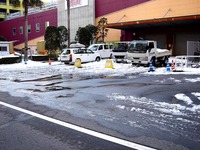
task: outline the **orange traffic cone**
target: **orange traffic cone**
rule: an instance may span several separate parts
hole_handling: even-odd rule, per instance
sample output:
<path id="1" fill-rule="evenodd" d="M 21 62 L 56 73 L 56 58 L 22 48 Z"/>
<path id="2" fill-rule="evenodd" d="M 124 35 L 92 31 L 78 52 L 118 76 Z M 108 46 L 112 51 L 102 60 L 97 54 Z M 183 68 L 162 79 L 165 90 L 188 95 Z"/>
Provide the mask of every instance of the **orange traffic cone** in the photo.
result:
<path id="1" fill-rule="evenodd" d="M 174 60 L 172 60 L 171 66 L 171 70 L 174 71 L 175 69 Z"/>
<path id="2" fill-rule="evenodd" d="M 49 65 L 51 65 L 51 59 L 49 57 Z"/>

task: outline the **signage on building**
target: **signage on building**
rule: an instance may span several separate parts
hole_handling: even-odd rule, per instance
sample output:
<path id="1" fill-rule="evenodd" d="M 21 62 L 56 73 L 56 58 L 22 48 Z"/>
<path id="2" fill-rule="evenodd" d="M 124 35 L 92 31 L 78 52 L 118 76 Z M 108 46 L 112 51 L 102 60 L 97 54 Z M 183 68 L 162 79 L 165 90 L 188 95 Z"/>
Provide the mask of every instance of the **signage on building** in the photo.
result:
<path id="1" fill-rule="evenodd" d="M 87 6 L 88 4 L 88 0 L 69 0 L 70 2 L 70 9 L 76 8 L 79 7 Z M 67 9 L 67 1 L 65 1 L 65 9 Z"/>

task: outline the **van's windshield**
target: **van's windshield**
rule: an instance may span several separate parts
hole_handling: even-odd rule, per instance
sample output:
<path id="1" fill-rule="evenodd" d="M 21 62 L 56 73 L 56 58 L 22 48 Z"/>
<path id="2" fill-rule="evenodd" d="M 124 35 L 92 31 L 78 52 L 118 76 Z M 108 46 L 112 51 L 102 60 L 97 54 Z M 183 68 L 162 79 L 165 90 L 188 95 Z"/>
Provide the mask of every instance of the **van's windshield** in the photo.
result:
<path id="1" fill-rule="evenodd" d="M 70 50 L 68 49 L 64 50 L 62 53 L 63 55 L 67 55 L 70 54 Z"/>
<path id="2" fill-rule="evenodd" d="M 97 51 L 99 46 L 98 45 L 95 45 L 91 46 L 87 49 L 90 49 L 92 51 Z"/>
<path id="3" fill-rule="evenodd" d="M 148 42 L 139 41 L 141 42 L 135 41 L 137 42 L 134 41 L 133 43 L 132 41 L 128 50 L 128 52 L 135 53 L 146 53 L 147 49 L 148 51 L 149 45 L 148 47 Z"/>

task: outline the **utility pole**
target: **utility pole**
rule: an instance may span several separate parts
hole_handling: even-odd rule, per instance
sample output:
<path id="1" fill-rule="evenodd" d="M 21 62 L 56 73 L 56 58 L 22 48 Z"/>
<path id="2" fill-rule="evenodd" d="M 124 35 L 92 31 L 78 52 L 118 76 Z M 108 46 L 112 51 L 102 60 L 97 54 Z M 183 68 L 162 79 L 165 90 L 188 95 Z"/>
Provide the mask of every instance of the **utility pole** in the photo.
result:
<path id="1" fill-rule="evenodd" d="M 68 20 L 67 18 L 68 23 L 67 21 L 68 27 L 68 49 L 70 46 L 70 0 L 66 0 L 67 2 L 67 16 Z"/>
<path id="2" fill-rule="evenodd" d="M 27 61 L 28 59 L 28 0 L 26 0 L 24 1 L 25 5 L 25 38 L 24 53 L 24 60 Z"/>

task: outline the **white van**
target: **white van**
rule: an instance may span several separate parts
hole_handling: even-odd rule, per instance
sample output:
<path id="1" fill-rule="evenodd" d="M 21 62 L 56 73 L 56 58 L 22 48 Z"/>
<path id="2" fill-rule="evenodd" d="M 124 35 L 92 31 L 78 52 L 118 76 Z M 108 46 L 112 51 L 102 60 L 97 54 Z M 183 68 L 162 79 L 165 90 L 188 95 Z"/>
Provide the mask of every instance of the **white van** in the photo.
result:
<path id="1" fill-rule="evenodd" d="M 100 44 L 93 44 L 88 47 L 88 49 L 89 49 L 94 52 L 100 54 L 101 58 L 112 58 L 112 51 L 113 45 L 112 44 L 102 43 Z"/>

